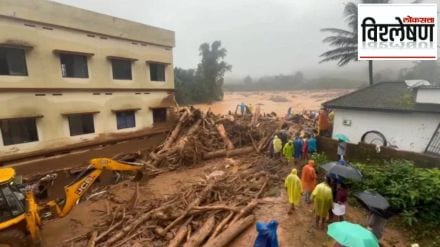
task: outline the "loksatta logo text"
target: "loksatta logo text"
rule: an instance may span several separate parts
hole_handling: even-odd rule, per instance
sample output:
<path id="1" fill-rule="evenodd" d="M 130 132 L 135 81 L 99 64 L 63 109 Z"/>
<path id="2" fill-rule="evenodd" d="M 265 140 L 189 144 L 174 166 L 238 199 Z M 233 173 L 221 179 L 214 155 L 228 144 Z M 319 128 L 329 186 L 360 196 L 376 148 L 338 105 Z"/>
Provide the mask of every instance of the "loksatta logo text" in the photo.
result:
<path id="1" fill-rule="evenodd" d="M 358 60 L 437 60 L 437 4 L 358 4 Z"/>

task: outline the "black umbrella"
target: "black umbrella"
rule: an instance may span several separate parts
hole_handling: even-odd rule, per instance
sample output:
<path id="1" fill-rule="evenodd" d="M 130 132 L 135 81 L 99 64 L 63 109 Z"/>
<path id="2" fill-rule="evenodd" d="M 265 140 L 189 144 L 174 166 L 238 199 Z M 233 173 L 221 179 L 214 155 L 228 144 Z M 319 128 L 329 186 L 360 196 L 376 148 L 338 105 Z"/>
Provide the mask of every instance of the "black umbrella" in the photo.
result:
<path id="1" fill-rule="evenodd" d="M 345 178 L 357 181 L 359 181 L 362 179 L 362 175 L 360 171 L 351 166 L 339 164 L 338 162 L 330 162 L 328 163 L 321 166 L 321 167 L 329 173 L 332 173 Z"/>
<path id="2" fill-rule="evenodd" d="M 370 211 L 381 216 L 385 218 L 388 218 L 392 216 L 392 212 L 388 210 L 390 206 L 386 198 L 376 192 L 364 191 L 363 192 L 359 192 L 354 195 L 363 206 Z"/>

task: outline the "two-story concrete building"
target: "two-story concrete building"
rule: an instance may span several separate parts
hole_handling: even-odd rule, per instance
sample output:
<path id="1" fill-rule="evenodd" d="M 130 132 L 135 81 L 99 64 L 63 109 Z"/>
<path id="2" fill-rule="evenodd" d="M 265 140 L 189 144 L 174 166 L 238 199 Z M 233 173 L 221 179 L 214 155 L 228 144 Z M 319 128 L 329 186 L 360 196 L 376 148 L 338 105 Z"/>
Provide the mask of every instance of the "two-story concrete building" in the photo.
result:
<path id="1" fill-rule="evenodd" d="M 174 32 L 44 0 L 0 0 L 0 161 L 11 157 L 50 152 L 64 147 L 85 145 L 98 141 L 108 141 L 132 134 L 143 133 L 151 128 L 154 123 L 166 121 L 168 108 L 174 104 L 174 96 L 173 59 L 172 50 L 175 44 Z"/>

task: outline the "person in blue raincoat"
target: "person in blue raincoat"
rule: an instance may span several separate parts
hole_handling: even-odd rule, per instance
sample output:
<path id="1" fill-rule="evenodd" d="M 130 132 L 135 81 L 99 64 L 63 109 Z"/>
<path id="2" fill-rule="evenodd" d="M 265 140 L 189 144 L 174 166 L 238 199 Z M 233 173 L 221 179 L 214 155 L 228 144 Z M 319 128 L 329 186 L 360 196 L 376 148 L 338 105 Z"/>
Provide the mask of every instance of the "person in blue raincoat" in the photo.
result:
<path id="1" fill-rule="evenodd" d="M 308 150 L 309 154 L 312 154 L 317 152 L 317 142 L 315 137 L 312 133 L 308 141 Z"/>
<path id="2" fill-rule="evenodd" d="M 303 148 L 304 143 L 302 139 L 300 137 L 298 132 L 295 136 L 294 145 L 294 158 L 295 164 L 300 161 Z"/>
<path id="3" fill-rule="evenodd" d="M 278 222 L 274 220 L 273 220 L 268 223 L 267 224 L 261 221 L 256 222 L 256 227 L 258 234 L 254 244 L 254 247 L 279 247 L 279 245 L 277 235 L 277 230 Z"/>

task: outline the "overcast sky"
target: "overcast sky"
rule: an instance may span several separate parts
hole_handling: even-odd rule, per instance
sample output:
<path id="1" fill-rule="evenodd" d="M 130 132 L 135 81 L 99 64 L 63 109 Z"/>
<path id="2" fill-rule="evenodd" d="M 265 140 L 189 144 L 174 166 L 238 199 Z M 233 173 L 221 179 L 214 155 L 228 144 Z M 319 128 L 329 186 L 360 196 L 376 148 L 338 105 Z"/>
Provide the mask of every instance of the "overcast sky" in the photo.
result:
<path id="1" fill-rule="evenodd" d="M 321 42 L 326 34 L 319 31 L 321 28 L 330 27 L 346 28 L 343 18 L 343 10 L 346 0 L 55 0 L 58 2 L 106 14 L 151 25 L 175 31 L 177 45 L 174 49 L 174 63 L 176 67 L 195 68 L 200 59 L 198 52 L 198 47 L 201 43 L 221 40 L 223 45 L 228 51 L 226 61 L 234 66 L 229 76 L 259 76 L 267 74 L 292 73 L 299 70 L 306 71 L 307 75 L 314 71 L 332 71 L 341 72 L 349 70 L 362 70 L 366 66 L 366 62 L 359 62 L 341 69 L 333 63 L 319 64 L 319 55 L 330 47 Z M 381 62 L 382 66 L 397 66 L 402 63 Z M 404 3 L 409 1 L 401 0 L 395 0 L 394 3 Z M 426 1 L 440 4 L 440 0 Z"/>

